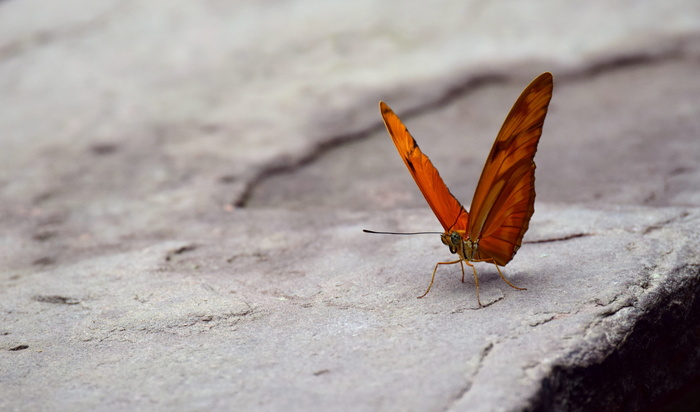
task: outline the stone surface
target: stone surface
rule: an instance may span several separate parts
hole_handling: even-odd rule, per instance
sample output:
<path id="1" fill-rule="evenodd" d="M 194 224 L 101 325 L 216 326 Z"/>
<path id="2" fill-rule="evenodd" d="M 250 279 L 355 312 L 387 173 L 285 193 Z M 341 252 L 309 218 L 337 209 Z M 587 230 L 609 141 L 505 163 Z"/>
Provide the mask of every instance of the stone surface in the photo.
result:
<path id="1" fill-rule="evenodd" d="M 0 1 L 0 262 L 0 410 L 70 409 L 295 410 L 463 410 L 643 409 L 699 375 L 700 209 L 700 8 L 696 1 L 642 2 L 573 6 L 558 2 L 480 3 L 357 2 L 342 4 L 313 1 L 171 3 L 66 0 L 52 7 L 35 0 Z M 385 99 L 400 114 L 454 191 L 466 204 L 499 124 L 526 82 L 545 69 L 555 73 L 555 94 L 538 155 L 536 212 L 522 248 L 503 273 L 526 292 L 509 288 L 490 265 L 478 265 L 483 309 L 477 309 L 472 278 L 461 284 L 459 268 L 441 268 L 432 292 L 420 301 L 435 262 L 450 258 L 437 236 L 391 237 L 366 235 L 360 230 L 435 230 L 437 224 L 381 128 L 376 102 Z"/>
<path id="2" fill-rule="evenodd" d="M 442 270 L 431 293 L 422 300 L 414 299 L 426 287 L 433 261 L 446 255 L 434 237 L 384 239 L 359 232 L 364 225 L 380 225 L 396 218 L 395 214 L 235 211 L 229 221 L 214 232 L 207 222 L 183 221 L 179 241 L 159 242 L 126 252 L 107 253 L 5 281 L 3 297 L 3 391 L 22 395 L 3 397 L 3 408 L 33 409 L 62 403 L 83 409 L 180 406 L 185 409 L 208 409 L 236 405 L 267 409 L 364 409 L 465 410 L 520 409 L 543 390 L 541 381 L 552 378 L 555 367 L 604 363 L 658 304 L 669 301 L 685 310 L 697 305 L 692 294 L 679 302 L 674 294 L 680 289 L 699 289 L 698 275 L 700 210 L 632 208 L 591 209 L 542 206 L 526 244 L 506 270 L 507 277 L 528 291 L 515 291 L 500 280 L 491 266 L 479 265 L 484 309 L 477 309 L 472 282 L 461 283 L 456 270 Z M 309 236 L 307 229 L 320 220 L 332 222 Z M 618 401 L 631 401 L 617 393 Z"/>

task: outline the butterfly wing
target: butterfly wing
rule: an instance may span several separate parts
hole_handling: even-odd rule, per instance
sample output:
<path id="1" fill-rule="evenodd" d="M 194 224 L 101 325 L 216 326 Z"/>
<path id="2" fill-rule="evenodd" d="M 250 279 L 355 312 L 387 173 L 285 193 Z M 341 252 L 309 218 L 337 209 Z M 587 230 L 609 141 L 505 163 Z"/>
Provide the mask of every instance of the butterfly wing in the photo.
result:
<path id="1" fill-rule="evenodd" d="M 427 202 L 442 225 L 445 231 L 458 230 L 466 230 L 469 215 L 461 204 L 450 192 L 430 160 L 420 149 L 406 127 L 386 103 L 380 101 L 379 105 L 381 114 L 388 132 L 392 138 L 397 149 Z"/>
<path id="2" fill-rule="evenodd" d="M 553 90 L 552 73 L 543 73 L 530 83 L 522 93 L 506 118 L 487 159 L 472 200 L 469 223 L 469 237 L 473 240 L 479 240 L 477 252 L 474 256 L 474 260 L 492 260 L 501 267 L 510 261 L 520 246 L 534 210 L 535 192 L 534 188 L 535 154 Z"/>

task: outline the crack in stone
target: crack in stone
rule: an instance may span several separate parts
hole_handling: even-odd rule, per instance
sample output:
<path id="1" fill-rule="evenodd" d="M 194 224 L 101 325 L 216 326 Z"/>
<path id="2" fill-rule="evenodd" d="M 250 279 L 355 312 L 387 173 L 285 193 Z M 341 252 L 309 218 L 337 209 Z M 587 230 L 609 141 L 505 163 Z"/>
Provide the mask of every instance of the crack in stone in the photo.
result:
<path id="1" fill-rule="evenodd" d="M 231 202 L 234 207 L 246 207 L 258 186 L 267 179 L 274 176 L 295 170 L 313 162 L 332 150 L 339 148 L 346 144 L 362 140 L 383 129 L 383 124 L 380 120 L 372 125 L 362 130 L 350 133 L 338 135 L 317 143 L 307 152 L 300 157 L 294 159 L 287 156 L 282 156 L 273 163 L 263 167 L 254 177 L 247 182 L 238 199 Z M 403 111 L 402 118 L 406 119 L 432 111 L 449 104 L 461 97 L 475 91 L 481 87 L 503 83 L 507 81 L 508 77 L 504 75 L 491 73 L 484 73 L 470 76 L 456 85 L 448 88 L 441 96 L 423 105 L 408 109 Z"/>
<path id="2" fill-rule="evenodd" d="M 582 78 L 588 78 L 629 68 L 648 65 L 663 61 L 664 62 L 671 60 L 679 59 L 685 56 L 682 46 L 675 44 L 655 51 L 637 51 L 625 53 L 615 56 L 611 56 L 607 59 L 595 62 L 582 70 L 579 76 Z"/>
<path id="3" fill-rule="evenodd" d="M 573 234 L 561 237 L 544 239 L 538 240 L 527 241 L 523 241 L 523 243 L 531 244 L 546 243 L 564 241 L 576 238 L 584 237 L 588 236 L 592 236 L 594 234 L 586 233 L 576 233 L 578 234 Z"/>
<path id="4" fill-rule="evenodd" d="M 558 317 L 559 313 L 540 313 L 541 315 L 545 315 L 545 317 L 540 319 L 535 320 L 535 321 L 528 324 L 529 326 L 534 328 L 545 324 L 550 322 L 554 320 Z M 537 315 L 539 314 L 535 314 L 533 315 Z"/>
<path id="5" fill-rule="evenodd" d="M 246 181 L 243 189 L 236 199 L 231 201 L 230 206 L 242 208 L 247 206 L 255 191 L 264 181 L 271 177 L 296 170 L 319 159 L 330 151 L 352 142 L 359 141 L 368 137 L 382 128 L 382 123 L 378 120 L 375 124 L 359 131 L 335 136 L 315 144 L 304 154 L 299 157 L 281 156 L 272 163 L 261 167 L 259 171 Z M 674 38 L 672 44 L 659 47 L 655 50 L 633 51 L 614 56 L 609 56 L 582 68 L 558 75 L 557 79 L 588 79 L 614 71 L 631 67 L 658 64 L 673 60 L 682 59 L 688 55 L 685 44 Z M 439 109 L 477 90 L 482 87 L 506 83 L 512 76 L 499 72 L 489 73 L 471 73 L 465 78 L 448 87 L 437 97 L 421 105 L 403 110 L 402 119 L 406 119 Z M 571 238 L 590 235 L 585 233 L 550 241 L 567 240 Z M 543 243 L 551 240 L 525 242 L 527 243 Z"/>
<path id="6" fill-rule="evenodd" d="M 672 217 L 661 222 L 656 223 L 649 226 L 642 231 L 642 234 L 646 235 L 657 230 L 663 229 L 666 226 L 677 221 L 685 218 L 691 214 L 687 211 L 683 211 L 677 216 Z"/>
<path id="7" fill-rule="evenodd" d="M 188 244 L 171 250 L 166 253 L 165 260 L 166 262 L 170 261 L 177 255 L 196 250 L 198 245 L 194 244 Z"/>
<path id="8" fill-rule="evenodd" d="M 464 385 L 460 389 L 449 401 L 447 406 L 443 410 L 451 410 L 454 406 L 457 403 L 468 393 L 473 385 L 474 380 L 477 375 L 482 367 L 484 362 L 486 358 L 495 346 L 495 342 L 489 342 L 482 350 L 477 361 L 477 366 L 468 378 Z"/>
<path id="9" fill-rule="evenodd" d="M 56 295 L 34 295 L 31 299 L 37 302 L 41 302 L 54 304 L 75 305 L 81 303 L 79 299 L 71 297 Z"/>
<path id="10" fill-rule="evenodd" d="M 272 163 L 262 167 L 254 177 L 246 182 L 242 191 L 238 198 L 231 202 L 232 206 L 241 208 L 245 207 L 252 197 L 258 186 L 269 178 L 278 175 L 296 170 L 317 160 L 331 150 L 341 147 L 346 144 L 364 139 L 380 130 L 382 125 L 377 123 L 360 131 L 338 135 L 327 140 L 316 143 L 313 147 L 297 158 L 293 158 L 289 156 L 281 156 Z"/>

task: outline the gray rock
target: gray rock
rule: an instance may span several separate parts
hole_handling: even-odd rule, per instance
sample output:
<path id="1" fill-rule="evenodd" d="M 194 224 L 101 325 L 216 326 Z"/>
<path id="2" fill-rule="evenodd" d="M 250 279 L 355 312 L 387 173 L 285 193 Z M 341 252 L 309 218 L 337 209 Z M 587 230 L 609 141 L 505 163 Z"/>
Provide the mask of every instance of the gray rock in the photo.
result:
<path id="1" fill-rule="evenodd" d="M 423 300 L 414 298 L 425 290 L 433 263 L 448 256 L 436 237 L 388 238 L 361 233 L 361 227 L 384 226 L 398 217 L 393 213 L 296 213 L 285 211 L 233 212 L 222 230 L 205 234 L 207 223 L 183 222 L 185 241 L 162 243 L 35 271 L 4 282 L 2 302 L 4 392 L 22 395 L 3 397 L 3 409 L 35 409 L 47 405 L 73 405 L 82 409 L 146 408 L 219 409 L 229 405 L 267 409 L 355 409 L 460 410 L 593 408 L 613 404 L 637 406 L 681 382 L 693 369 L 689 363 L 664 362 L 684 350 L 697 358 L 692 327 L 697 319 L 699 209 L 613 207 L 594 209 L 540 204 L 523 247 L 505 270 L 506 277 L 527 291 L 516 291 L 501 281 L 491 265 L 478 264 L 484 309 L 477 309 L 472 279 L 462 284 L 458 268 L 441 269 L 433 289 Z M 665 376 L 672 371 L 676 379 L 639 397 L 638 379 L 648 376 Z M 420 225 L 432 220 L 419 210 L 398 213 Z"/>
<path id="2" fill-rule="evenodd" d="M 571 6 L 543 3 L 434 3 L 429 7 L 391 2 L 329 4 L 316 1 L 209 3 L 64 1 L 58 8 L 33 0 L 0 2 L 0 337 L 0 410 L 545 410 L 644 409 L 692 379 L 699 369 L 700 199 L 700 78 L 697 74 L 700 11 L 692 1 Z M 441 267 L 431 293 L 421 300 L 435 263 L 452 257 L 436 236 L 393 237 L 364 234 L 361 229 L 405 231 L 434 230 L 438 226 L 382 129 L 376 103 L 386 99 L 408 125 L 456 195 L 467 204 L 489 147 L 509 107 L 529 80 L 544 69 L 555 73 L 555 93 L 538 155 L 536 212 L 519 254 L 502 270 L 523 292 L 508 287 L 490 264 L 477 264 L 483 308 L 477 307 L 473 279 L 453 266 Z"/>

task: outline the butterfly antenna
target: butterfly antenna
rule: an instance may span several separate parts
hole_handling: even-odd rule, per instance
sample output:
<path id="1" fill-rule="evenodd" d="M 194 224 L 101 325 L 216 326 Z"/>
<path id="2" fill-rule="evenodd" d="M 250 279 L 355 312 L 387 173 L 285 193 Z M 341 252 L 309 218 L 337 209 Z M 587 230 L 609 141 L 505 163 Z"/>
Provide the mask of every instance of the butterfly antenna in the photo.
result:
<path id="1" fill-rule="evenodd" d="M 363 228 L 363 232 L 373 234 L 395 235 L 414 235 L 433 234 L 443 234 L 440 232 L 385 232 L 375 231 L 364 229 Z"/>

